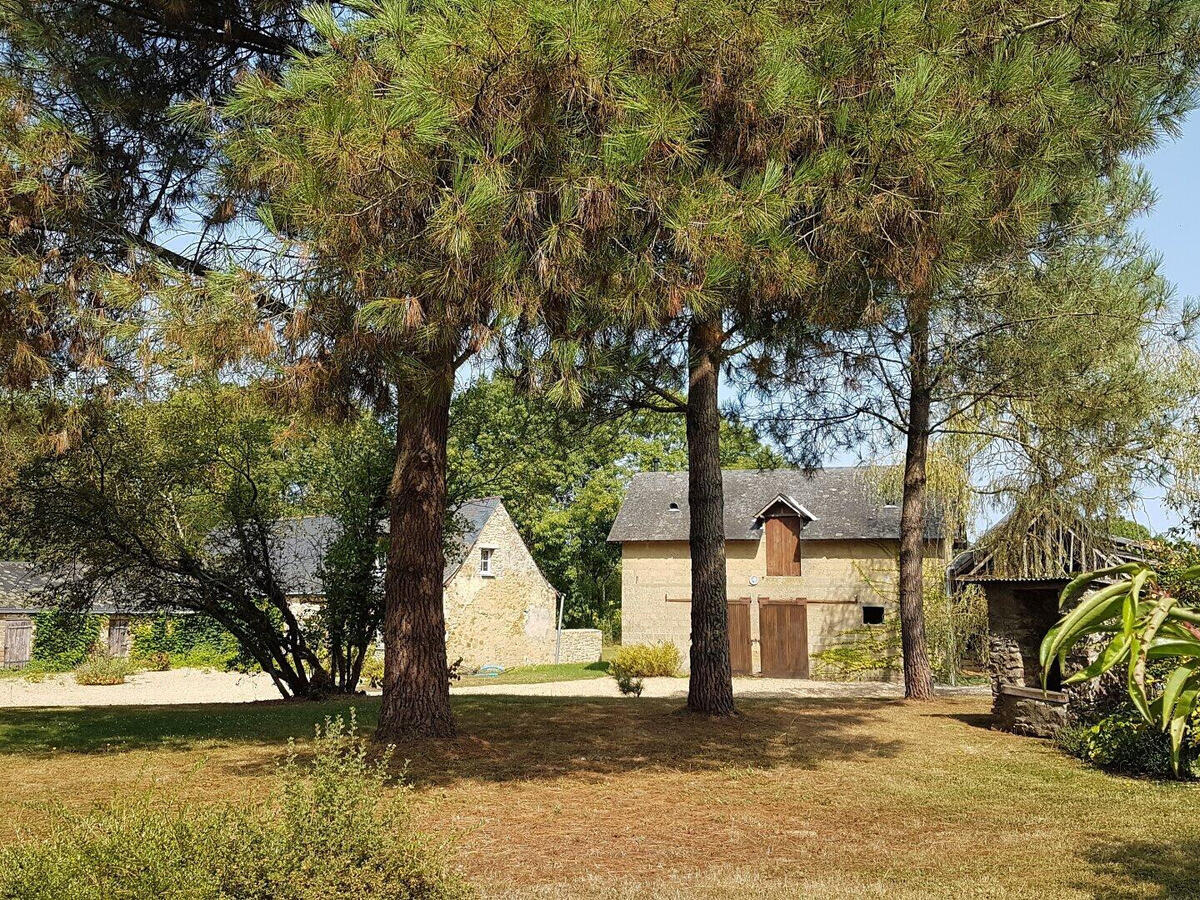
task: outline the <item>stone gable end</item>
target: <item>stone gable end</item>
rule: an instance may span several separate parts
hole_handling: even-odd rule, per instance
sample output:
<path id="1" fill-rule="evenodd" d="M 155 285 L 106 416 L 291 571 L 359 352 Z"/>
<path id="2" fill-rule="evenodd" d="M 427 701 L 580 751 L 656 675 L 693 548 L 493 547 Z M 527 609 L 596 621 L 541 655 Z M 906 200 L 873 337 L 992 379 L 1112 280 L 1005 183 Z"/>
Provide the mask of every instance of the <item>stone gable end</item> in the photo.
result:
<path id="1" fill-rule="evenodd" d="M 451 663 L 461 657 L 464 669 L 473 670 L 485 665 L 498 665 L 506 668 L 554 662 L 557 595 L 541 573 L 503 504 L 491 515 L 457 571 L 445 587 L 445 606 L 448 658 Z M 485 548 L 491 548 L 493 575 L 489 577 L 480 573 L 481 550 Z"/>

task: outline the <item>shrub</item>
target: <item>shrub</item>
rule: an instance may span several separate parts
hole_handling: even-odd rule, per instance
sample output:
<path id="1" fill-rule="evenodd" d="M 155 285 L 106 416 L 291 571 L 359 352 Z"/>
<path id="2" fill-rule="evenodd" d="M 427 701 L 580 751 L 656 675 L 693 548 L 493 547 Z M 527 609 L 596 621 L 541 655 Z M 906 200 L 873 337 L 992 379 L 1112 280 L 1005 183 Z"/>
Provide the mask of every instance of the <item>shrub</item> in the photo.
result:
<path id="1" fill-rule="evenodd" d="M 171 659 L 168 653 L 157 651 L 150 654 L 144 659 L 143 664 L 145 668 L 151 671 L 168 671 L 171 667 Z"/>
<path id="2" fill-rule="evenodd" d="M 360 674 L 360 685 L 364 685 L 373 690 L 382 689 L 384 670 L 384 662 L 375 652 L 369 652 L 364 659 Z"/>
<path id="3" fill-rule="evenodd" d="M 128 660 L 111 656 L 102 651 L 95 651 L 74 670 L 75 681 L 82 685 L 115 685 L 124 683 L 126 676 L 132 673 L 133 669 Z"/>
<path id="4" fill-rule="evenodd" d="M 626 696 L 631 695 L 636 697 L 640 697 L 644 689 L 644 682 L 642 678 L 633 676 L 625 672 L 620 672 L 614 675 L 620 692 Z"/>
<path id="5" fill-rule="evenodd" d="M 1080 724 L 1064 730 L 1058 740 L 1060 747 L 1066 752 L 1107 771 L 1164 779 L 1172 777 L 1172 760 L 1169 736 L 1155 725 L 1145 721 L 1131 705 L 1127 710 L 1109 715 L 1093 724 Z M 1190 767 L 1181 764 L 1181 773 L 1186 773 Z"/>
<path id="6" fill-rule="evenodd" d="M 609 669 L 623 693 L 640 695 L 642 687 L 641 680 L 647 677 L 670 676 L 675 675 L 681 664 L 681 654 L 673 643 L 665 642 L 651 645 L 647 644 L 631 645 L 622 647 L 616 652 L 609 664 Z"/>
<path id="7" fill-rule="evenodd" d="M 467 886 L 448 869 L 441 849 L 411 827 L 402 792 L 387 792 L 386 759 L 372 763 L 352 717 L 348 725 L 340 717 L 317 727 L 315 757 L 303 764 L 293 745 L 279 773 L 277 788 L 261 803 L 183 804 L 149 796 L 82 814 L 68 814 L 47 838 L 0 849 L 0 898 L 7 900 L 93 900 L 115 897 L 137 900 L 220 898 L 224 900 L 321 900 L 332 897 L 369 897 L 384 900 L 454 900 L 472 895 Z"/>

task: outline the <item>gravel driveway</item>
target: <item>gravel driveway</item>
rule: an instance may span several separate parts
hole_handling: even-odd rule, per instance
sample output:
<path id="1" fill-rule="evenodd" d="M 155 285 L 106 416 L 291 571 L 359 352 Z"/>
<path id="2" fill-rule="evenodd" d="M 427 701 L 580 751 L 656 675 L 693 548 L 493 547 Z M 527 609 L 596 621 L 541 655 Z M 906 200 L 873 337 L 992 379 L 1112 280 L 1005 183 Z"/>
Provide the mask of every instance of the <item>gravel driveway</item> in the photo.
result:
<path id="1" fill-rule="evenodd" d="M 270 677 L 262 673 L 248 674 L 191 669 L 179 669 L 162 672 L 143 672 L 129 676 L 123 685 L 87 686 L 77 684 L 71 674 L 49 676 L 37 683 L 14 677 L 0 678 L 0 707 L 92 706 L 180 704 L 224 702 L 247 702 L 281 698 Z"/>
<path id="2" fill-rule="evenodd" d="M 70 674 L 51 676 L 37 683 L 14 677 L 0 679 L 0 707 L 71 707 L 124 705 L 158 705 L 245 702 L 280 699 L 280 695 L 267 675 L 183 669 L 162 672 L 144 672 L 130 676 L 125 684 L 110 686 L 79 686 Z M 735 696 L 896 699 L 903 696 L 902 685 L 870 682 L 840 683 L 790 679 L 734 678 Z M 598 698 L 621 697 L 613 678 L 602 678 L 534 684 L 478 685 L 451 688 L 454 695 L 496 695 Z M 645 680 L 644 697 L 685 698 L 688 684 L 686 678 L 649 678 Z M 937 689 L 943 695 L 987 695 L 990 689 L 985 685 Z"/>
<path id="3" fill-rule="evenodd" d="M 857 682 L 830 682 L 795 679 L 778 679 L 754 677 L 733 679 L 735 696 L 826 698 L 898 699 L 903 698 L 903 685 L 899 683 Z M 575 697 L 621 697 L 614 678 L 604 678 L 522 685 L 474 685 L 467 687 L 452 687 L 452 695 L 497 695 Z M 645 678 L 642 697 L 683 698 L 687 695 L 688 683 L 687 678 Z M 959 687 L 938 686 L 938 695 L 952 696 L 989 695 L 989 685 L 971 685 Z"/>

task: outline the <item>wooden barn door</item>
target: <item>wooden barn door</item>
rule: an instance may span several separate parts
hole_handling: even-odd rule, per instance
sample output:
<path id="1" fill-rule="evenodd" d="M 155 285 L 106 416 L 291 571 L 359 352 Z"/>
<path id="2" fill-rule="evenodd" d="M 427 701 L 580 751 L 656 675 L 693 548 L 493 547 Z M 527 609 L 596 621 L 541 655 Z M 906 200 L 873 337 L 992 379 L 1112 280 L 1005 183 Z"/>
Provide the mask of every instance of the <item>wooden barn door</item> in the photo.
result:
<path id="1" fill-rule="evenodd" d="M 774 601 L 760 598 L 759 622 L 762 665 L 762 675 L 770 677 L 809 678 L 809 668 L 806 604 L 798 601 Z"/>
<path id="2" fill-rule="evenodd" d="M 27 620 L 9 620 L 4 623 L 5 629 L 4 657 L 3 662 L 5 667 L 19 667 L 29 662 L 31 657 L 32 633 L 32 621 Z"/>
<path id="3" fill-rule="evenodd" d="M 130 647 L 130 627 L 129 620 L 125 618 L 112 617 L 109 622 L 108 637 L 108 654 L 113 657 L 124 657 L 128 655 Z"/>
<path id="4" fill-rule="evenodd" d="M 750 626 L 750 600 L 746 599 L 730 600 L 728 607 L 728 630 L 730 645 L 730 657 L 732 673 L 736 675 L 747 675 L 752 673 L 751 631 Z"/>

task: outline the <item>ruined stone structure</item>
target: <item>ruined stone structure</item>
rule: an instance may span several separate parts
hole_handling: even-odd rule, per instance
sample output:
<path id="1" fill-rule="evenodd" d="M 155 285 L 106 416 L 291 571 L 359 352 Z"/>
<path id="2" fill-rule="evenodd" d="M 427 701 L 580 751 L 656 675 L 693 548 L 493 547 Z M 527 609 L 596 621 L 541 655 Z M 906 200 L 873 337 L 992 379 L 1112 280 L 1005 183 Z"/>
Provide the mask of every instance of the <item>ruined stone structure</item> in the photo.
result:
<path id="1" fill-rule="evenodd" d="M 1043 686 L 1039 652 L 1042 639 L 1060 617 L 1059 598 L 1064 587 L 1078 575 L 1142 557 L 1140 545 L 1127 539 L 1094 534 L 1085 522 L 1043 512 L 1022 523 L 1006 519 L 981 538 L 976 547 L 957 556 L 946 571 L 952 588 L 978 584 L 985 592 L 988 608 L 990 675 L 993 692 L 993 726 L 1018 734 L 1046 738 L 1053 737 L 1069 722 L 1072 705 L 1096 689 L 1093 684 L 1064 688 L 1056 662 L 1052 667 Z M 1091 661 L 1084 652 L 1067 659 L 1070 672 L 1085 666 Z"/>

